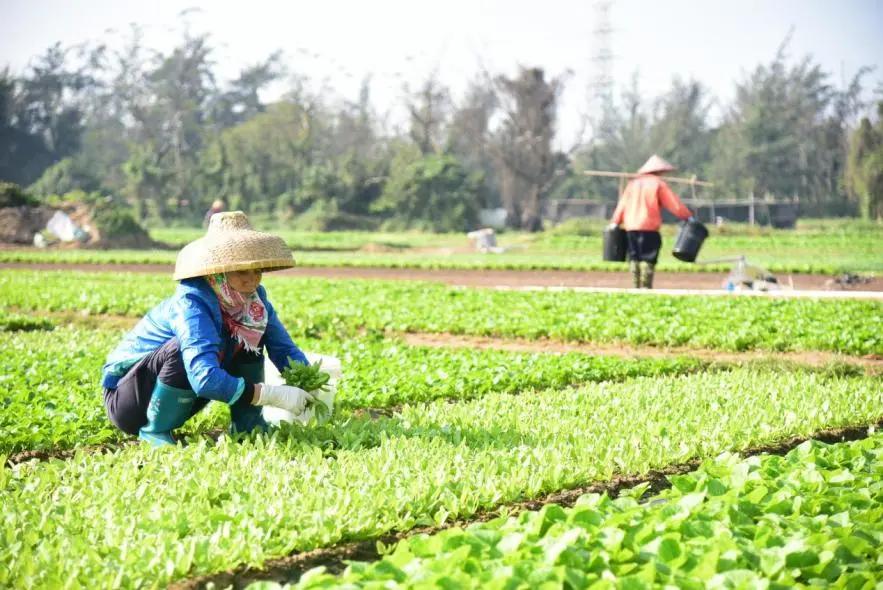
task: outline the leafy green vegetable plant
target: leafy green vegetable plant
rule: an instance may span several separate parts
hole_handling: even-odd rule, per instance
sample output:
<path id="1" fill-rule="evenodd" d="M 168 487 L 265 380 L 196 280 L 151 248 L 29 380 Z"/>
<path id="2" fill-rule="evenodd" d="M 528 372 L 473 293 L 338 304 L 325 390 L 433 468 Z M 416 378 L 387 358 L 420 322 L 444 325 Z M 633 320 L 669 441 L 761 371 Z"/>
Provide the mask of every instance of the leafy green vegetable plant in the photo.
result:
<path id="1" fill-rule="evenodd" d="M 351 337 L 361 331 L 441 332 L 534 339 L 551 338 L 570 341 L 627 343 L 636 345 L 681 346 L 733 350 L 818 350 L 860 355 L 883 354 L 883 305 L 880 301 L 743 298 L 700 296 L 653 296 L 567 292 L 518 292 L 457 288 L 431 283 L 400 281 L 338 281 L 267 276 L 264 282 L 285 325 L 295 336 Z M 0 271 L 0 301 L 23 310 L 75 310 L 83 312 L 141 315 L 174 290 L 174 281 L 133 280 L 132 275 L 103 273 Z M 42 292 L 35 295 L 29 286 L 40 279 Z M 294 312 L 307 306 L 309 313 Z"/>
<path id="2" fill-rule="evenodd" d="M 283 370 L 281 374 L 287 385 L 297 387 L 309 392 L 327 391 L 330 378 L 330 374 L 321 370 L 321 361 L 310 365 L 306 365 L 289 358 L 289 365 Z M 320 422 L 327 421 L 330 417 L 330 409 L 321 399 L 315 399 L 308 404 L 308 408 L 313 410 L 315 418 Z"/>
<path id="3" fill-rule="evenodd" d="M 707 363 L 687 358 L 632 360 L 576 354 L 545 355 L 486 350 L 411 347 L 394 340 L 378 341 L 368 338 L 357 338 L 341 342 L 298 339 L 299 345 L 308 350 L 317 350 L 341 356 L 347 368 L 334 401 L 341 409 L 374 408 L 438 399 L 470 399 L 494 392 L 517 393 L 601 381 L 621 381 L 631 377 L 686 374 L 707 368 Z M 117 331 L 60 327 L 51 332 L 15 332 L 0 342 L 0 382 L 5 390 L 0 402 L 0 452 L 63 449 L 84 445 L 118 441 L 127 438 L 108 422 L 101 399 L 100 370 L 106 356 L 122 335 Z M 184 425 L 185 434 L 226 427 L 229 412 L 220 404 L 212 404 Z M 299 364 L 294 370 L 312 375 L 311 382 L 291 381 L 310 391 L 327 384 L 327 374 L 318 366 L 306 368 Z M 324 403 L 316 405 L 319 422 L 329 420 Z"/>
<path id="4" fill-rule="evenodd" d="M 330 379 L 330 374 L 321 370 L 321 361 L 308 365 L 289 359 L 289 365 L 281 373 L 287 385 L 298 387 L 306 391 L 323 390 L 327 390 L 327 385 Z"/>
<path id="5" fill-rule="evenodd" d="M 583 495 L 569 510 L 552 503 L 536 511 L 444 531 L 434 535 L 420 534 L 399 543 L 388 555 L 373 563 L 353 562 L 340 577 L 324 573 L 324 567 L 307 572 L 292 588 L 302 590 L 349 587 L 388 587 L 399 584 L 409 587 L 504 588 L 527 587 L 583 588 L 590 587 L 633 588 L 667 587 L 690 588 L 791 588 L 795 587 L 874 588 L 882 571 L 879 554 L 883 539 L 883 435 L 877 434 L 863 441 L 830 445 L 808 441 L 784 456 L 760 456 L 742 460 L 731 454 L 708 461 L 696 472 L 671 478 L 674 487 L 642 503 L 629 495 L 614 499 L 598 494 Z M 284 586 L 273 583 L 250 584 L 248 590 L 276 590 Z"/>
<path id="6" fill-rule="evenodd" d="M 49 319 L 8 312 L 0 310 L 0 332 L 32 331 L 35 330 L 53 330 L 54 324 Z"/>
<path id="7" fill-rule="evenodd" d="M 641 473 L 694 457 L 711 458 L 726 450 L 735 450 L 811 433 L 821 428 L 866 423 L 878 419 L 883 400 L 878 378 L 739 369 L 727 372 L 634 380 L 516 396 L 492 393 L 456 405 L 443 401 L 405 406 L 390 417 L 345 416 L 317 428 L 283 428 L 270 435 L 212 441 L 191 437 L 189 446 L 156 450 L 133 446 L 108 454 L 77 454 L 70 460 L 0 467 L 0 503 L 4 508 L 0 529 L 0 585 L 11 587 L 165 587 L 170 581 L 351 540 L 375 538 L 391 530 L 404 530 L 470 516 L 481 510 L 610 477 L 616 473 Z M 137 504 L 139 519 L 132 518 L 132 506 Z"/>
<path id="8" fill-rule="evenodd" d="M 295 251 L 299 266 L 330 266 L 441 269 L 484 269 L 623 270 L 624 264 L 601 261 L 601 225 L 597 225 L 585 235 L 554 231 L 532 234 L 507 233 L 500 236 L 502 246 L 518 246 L 500 255 L 489 256 L 472 252 L 436 254 L 427 252 L 428 248 L 449 250 L 464 246 L 467 242 L 462 234 L 379 233 L 363 232 L 330 232 L 322 233 L 276 230 Z M 774 272 L 835 274 L 850 271 L 883 271 L 883 261 L 879 254 L 883 246 L 883 232 L 878 225 L 850 221 L 845 225 L 826 223 L 810 231 L 742 229 L 743 235 L 727 235 L 734 226 L 713 229 L 711 238 L 704 244 L 701 258 L 709 259 L 747 255 L 749 260 Z M 176 252 L 172 250 L 46 250 L 19 249 L 0 251 L 0 262 L 31 262 L 123 264 L 174 264 Z M 664 242 L 658 269 L 664 271 L 693 272 L 716 272 L 730 270 L 730 265 L 717 264 L 699 265 L 682 263 L 673 259 L 670 252 L 677 228 L 667 225 L 663 228 Z M 202 229 L 158 228 L 151 231 L 151 238 L 180 246 L 205 234 Z M 357 251 L 374 243 L 397 249 L 395 253 Z"/>

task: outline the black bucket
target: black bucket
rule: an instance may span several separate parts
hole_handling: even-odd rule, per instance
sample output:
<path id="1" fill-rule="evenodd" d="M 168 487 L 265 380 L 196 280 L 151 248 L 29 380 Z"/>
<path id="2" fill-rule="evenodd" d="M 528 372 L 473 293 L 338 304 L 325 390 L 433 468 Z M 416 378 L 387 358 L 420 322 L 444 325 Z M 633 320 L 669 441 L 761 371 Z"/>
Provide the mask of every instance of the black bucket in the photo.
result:
<path id="1" fill-rule="evenodd" d="M 622 262 L 626 260 L 627 248 L 627 239 L 625 230 L 618 226 L 610 225 L 603 232 L 603 261 Z"/>
<path id="2" fill-rule="evenodd" d="M 674 257 L 682 261 L 689 262 L 694 262 L 704 241 L 709 235 L 708 229 L 701 223 L 697 221 L 688 221 L 682 224 L 673 249 L 672 253 Z"/>

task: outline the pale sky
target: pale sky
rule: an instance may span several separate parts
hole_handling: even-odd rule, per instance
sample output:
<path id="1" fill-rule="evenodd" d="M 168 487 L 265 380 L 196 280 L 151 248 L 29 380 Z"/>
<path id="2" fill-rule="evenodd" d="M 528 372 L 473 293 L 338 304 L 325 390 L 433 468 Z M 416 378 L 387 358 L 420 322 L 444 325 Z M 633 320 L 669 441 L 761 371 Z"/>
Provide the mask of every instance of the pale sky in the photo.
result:
<path id="1" fill-rule="evenodd" d="M 139 0 L 0 0 L 0 63 L 20 73 L 31 59 L 57 40 L 65 44 L 102 40 L 112 47 L 120 46 L 131 22 L 144 24 L 145 44 L 167 51 L 180 36 L 184 20 L 178 15 L 186 8 L 199 7 L 187 17 L 193 31 L 211 33 L 221 78 L 233 78 L 241 66 L 261 60 L 276 49 L 283 49 L 288 67 L 317 81 L 324 79 L 342 98 L 355 99 L 361 78 L 373 73 L 372 97 L 382 111 L 400 102 L 403 81 L 416 86 L 434 68 L 457 96 L 481 66 L 493 73 L 514 73 L 517 64 L 542 67 L 553 77 L 569 71 L 562 99 L 559 142 L 565 145 L 576 129 L 586 102 L 586 88 L 594 73 L 596 13 L 593 1 L 459 0 L 424 2 L 417 0 L 317 1 Z M 809 53 L 833 76 L 831 81 L 838 85 L 864 64 L 878 67 L 866 80 L 874 88 L 883 81 L 883 0 L 695 0 L 614 0 L 610 9 L 612 70 L 617 86 L 625 85 L 636 70 L 648 99 L 666 91 L 673 76 L 694 77 L 705 83 L 723 104 L 732 97 L 734 83 L 757 64 L 770 61 L 789 30 L 794 29 L 789 53 L 795 60 Z"/>

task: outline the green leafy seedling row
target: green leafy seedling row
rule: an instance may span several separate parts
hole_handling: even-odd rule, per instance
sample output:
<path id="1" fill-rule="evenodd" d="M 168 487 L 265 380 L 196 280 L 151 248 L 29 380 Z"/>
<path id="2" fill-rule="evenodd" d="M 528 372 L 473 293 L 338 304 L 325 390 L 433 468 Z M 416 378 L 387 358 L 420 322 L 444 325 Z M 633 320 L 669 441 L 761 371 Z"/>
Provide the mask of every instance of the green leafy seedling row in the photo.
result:
<path id="1" fill-rule="evenodd" d="M 119 331 L 91 330 L 62 327 L 49 332 L 18 332 L 7 335 L 0 344 L 0 454 L 29 450 L 54 450 L 119 441 L 128 437 L 111 424 L 106 414 L 100 385 L 101 369 L 107 354 L 123 336 Z M 221 404 L 210 404 L 211 410 L 202 413 L 188 424 L 188 430 L 199 431 L 223 425 L 227 415 L 214 407 Z"/>
<path id="2" fill-rule="evenodd" d="M 565 292 L 514 292 L 449 287 L 433 283 L 382 281 L 300 279 L 269 276 L 264 280 L 273 302 L 288 329 L 296 336 L 350 337 L 362 330 L 376 331 L 449 332 L 459 334 L 661 346 L 679 346 L 731 350 L 817 350 L 859 355 L 883 353 L 883 303 L 876 301 L 789 299 L 697 296 L 653 296 Z M 173 281 L 145 280 L 146 275 L 99 273 L 0 271 L 0 298 L 7 306 L 30 310 L 72 310 L 100 314 L 141 315 L 175 290 Z M 42 289 L 36 293 L 29 287 L 39 278 Z"/>
<path id="3" fill-rule="evenodd" d="M 686 374 L 712 368 L 707 361 L 682 356 L 626 359 L 615 357 L 593 356 L 577 353 L 552 354 L 515 352 L 487 349 L 410 346 L 391 340 L 354 339 L 332 346 L 320 341 L 320 346 L 342 358 L 344 375 L 336 402 L 343 407 L 384 407 L 437 399 L 463 400 L 476 398 L 491 393 L 518 393 L 547 389 L 562 389 L 569 386 L 592 382 L 621 381 L 634 377 Z"/>
<path id="4" fill-rule="evenodd" d="M 797 587 L 874 588 L 883 572 L 880 556 L 883 534 L 883 435 L 877 434 L 863 441 L 830 445 L 808 441 L 784 456 L 759 456 L 743 460 L 728 454 L 705 463 L 697 472 L 672 478 L 673 487 L 648 501 L 637 501 L 645 485 L 615 500 L 599 494 L 583 495 L 570 510 L 552 504 L 535 511 L 429 535 L 421 534 L 399 543 L 392 552 L 374 563 L 354 562 L 339 577 L 324 573 L 324 567 L 309 571 L 293 586 L 265 583 L 250 584 L 249 590 L 381 587 L 490 589 L 519 588 L 635 588 L 672 587 L 701 590 L 705 588 L 791 588 Z"/>
<path id="5" fill-rule="evenodd" d="M 53 322 L 45 318 L 36 317 L 15 313 L 10 313 L 0 309 L 0 333 L 9 332 L 43 330 L 52 330 L 54 326 Z"/>
<path id="6" fill-rule="evenodd" d="M 355 539 L 375 538 L 387 532 L 463 518 L 497 505 L 610 478 L 614 473 L 640 473 L 694 457 L 712 457 L 722 452 L 810 433 L 824 427 L 868 422 L 877 418 L 883 401 L 878 379 L 744 370 L 682 377 L 647 378 L 518 396 L 491 394 L 456 405 L 441 401 L 407 407 L 387 418 L 352 417 L 315 428 L 293 427 L 236 441 L 224 437 L 217 443 L 194 439 L 189 446 L 155 450 L 132 446 L 111 454 L 77 454 L 71 459 L 0 468 L 0 502 L 4 507 L 0 528 L 0 585 L 8 587 L 162 587 L 172 580 L 229 569 L 239 564 L 259 565 L 266 559 Z"/>
<path id="7" fill-rule="evenodd" d="M 462 234 L 391 234 L 360 232 L 319 233 L 283 231 L 276 232 L 289 243 L 300 266 L 328 266 L 445 269 L 500 269 L 531 270 L 544 269 L 585 271 L 622 269 L 624 265 L 601 261 L 602 244 L 601 233 L 603 224 L 594 224 L 585 235 L 557 231 L 534 234 L 506 233 L 500 236 L 500 245 L 511 248 L 502 254 L 490 256 L 471 252 L 451 253 L 452 248 L 460 248 L 468 243 Z M 734 228 L 713 229 L 711 238 L 704 244 L 700 260 L 746 255 L 750 261 L 774 272 L 832 274 L 848 271 L 882 271 L 883 263 L 879 253 L 883 247 L 883 232 L 877 224 L 864 224 L 851 220 L 849 226 L 820 228 L 812 231 L 762 231 L 742 229 L 748 235 L 727 235 Z M 45 250 L 21 249 L 0 251 L 0 262 L 26 262 L 125 264 L 175 264 L 176 250 Z M 729 270 L 730 265 L 716 264 L 702 265 L 686 264 L 675 260 L 670 253 L 677 227 L 668 225 L 663 228 L 664 244 L 658 268 L 663 271 L 698 272 Z M 203 235 L 204 231 L 199 229 L 161 229 L 152 231 L 160 240 L 178 247 Z M 395 248 L 396 252 L 369 252 L 356 250 L 372 244 Z"/>
<path id="8" fill-rule="evenodd" d="M 439 349 L 407 346 L 399 342 L 360 338 L 339 342 L 298 340 L 303 348 L 341 356 L 345 375 L 339 386 L 336 401 L 339 408 L 383 407 L 436 399 L 470 399 L 494 392 L 520 392 L 644 376 L 684 374 L 706 368 L 706 363 L 687 358 L 629 360 L 576 354 L 548 355 L 463 349 Z M 0 452 L 63 449 L 122 440 L 127 437 L 110 424 L 105 413 L 100 386 L 100 370 L 108 353 L 122 336 L 118 331 L 80 329 L 63 327 L 52 332 L 10 333 L 0 344 Z M 185 433 L 226 427 L 229 419 L 223 404 L 212 404 L 185 425 Z M 295 379 L 306 390 L 319 389 L 320 383 L 311 376 L 311 384 Z M 328 375 L 315 366 L 305 370 L 312 374 Z"/>

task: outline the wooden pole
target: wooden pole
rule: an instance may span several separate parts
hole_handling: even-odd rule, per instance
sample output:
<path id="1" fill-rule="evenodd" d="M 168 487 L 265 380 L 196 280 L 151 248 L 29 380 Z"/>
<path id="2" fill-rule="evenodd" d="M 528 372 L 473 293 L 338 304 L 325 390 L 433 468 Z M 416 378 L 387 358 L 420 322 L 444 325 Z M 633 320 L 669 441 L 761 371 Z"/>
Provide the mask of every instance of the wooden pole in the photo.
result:
<path id="1" fill-rule="evenodd" d="M 750 226 L 755 226 L 755 216 L 754 193 L 753 189 L 750 194 L 749 207 L 749 222 Z"/>
<path id="2" fill-rule="evenodd" d="M 611 177 L 624 179 L 625 178 L 633 178 L 641 175 L 636 173 L 614 172 L 591 170 L 587 170 L 582 173 L 587 176 Z M 665 180 L 671 182 L 700 186 L 712 187 L 714 184 L 710 182 L 697 180 L 695 177 L 683 177 L 661 176 Z"/>

